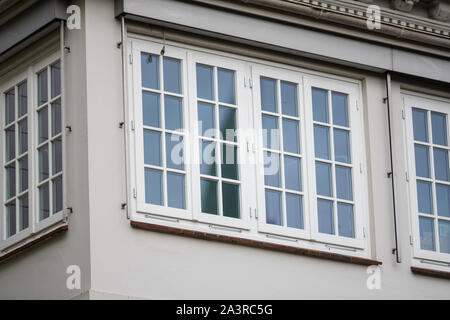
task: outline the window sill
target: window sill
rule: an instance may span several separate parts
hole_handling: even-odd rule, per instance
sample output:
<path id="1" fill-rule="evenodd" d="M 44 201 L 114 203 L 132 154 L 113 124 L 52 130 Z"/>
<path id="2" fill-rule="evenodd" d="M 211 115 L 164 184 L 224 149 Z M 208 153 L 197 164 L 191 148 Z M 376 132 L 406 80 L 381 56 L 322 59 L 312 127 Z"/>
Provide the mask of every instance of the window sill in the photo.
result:
<path id="1" fill-rule="evenodd" d="M 18 244 L 20 245 L 16 248 L 6 252 L 4 255 L 0 256 L 0 263 L 6 260 L 15 255 L 20 253 L 33 246 L 46 240 L 62 233 L 68 230 L 68 225 L 64 224 L 48 232 L 43 234 L 37 235 L 37 238 L 28 241 L 25 239 L 23 244 Z"/>
<path id="2" fill-rule="evenodd" d="M 184 236 L 198 239 L 214 241 L 241 245 L 250 247 L 289 253 L 306 256 L 337 261 L 362 265 L 368 266 L 373 265 L 381 265 L 383 262 L 375 260 L 349 256 L 345 255 L 308 249 L 304 249 L 300 248 L 277 244 L 228 236 L 217 234 L 164 226 L 148 223 L 132 221 L 130 223 L 132 227 L 164 233 Z"/>
<path id="3" fill-rule="evenodd" d="M 415 274 L 433 277 L 446 279 L 450 279 L 450 272 L 434 270 L 430 269 L 421 268 L 415 267 L 411 267 L 411 272 Z"/>

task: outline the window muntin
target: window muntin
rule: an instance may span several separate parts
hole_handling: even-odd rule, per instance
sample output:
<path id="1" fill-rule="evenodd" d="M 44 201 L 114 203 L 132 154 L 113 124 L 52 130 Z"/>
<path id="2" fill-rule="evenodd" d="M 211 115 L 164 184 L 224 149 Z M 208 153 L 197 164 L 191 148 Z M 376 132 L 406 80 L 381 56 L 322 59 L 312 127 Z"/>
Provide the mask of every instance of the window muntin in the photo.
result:
<path id="1" fill-rule="evenodd" d="M 304 197 L 302 175 L 302 167 L 303 155 L 300 140 L 301 135 L 300 131 L 299 90 L 299 84 L 293 82 L 261 76 L 259 79 L 260 83 L 261 121 L 263 139 L 265 218 L 267 224 L 298 229 L 304 229 L 303 203 Z"/>
<path id="2" fill-rule="evenodd" d="M 414 163 L 410 184 L 413 213 L 413 226 L 417 226 L 413 232 L 416 236 L 416 254 L 421 257 L 450 261 L 450 197 L 449 152 L 448 139 L 449 135 L 448 120 L 448 115 L 450 104 L 439 103 L 435 101 L 415 98 L 406 98 L 406 102 L 410 116 L 410 123 L 408 123 L 408 148 L 411 155 L 410 158 Z"/>
<path id="3" fill-rule="evenodd" d="M 29 214 L 29 162 L 28 139 L 29 116 L 28 113 L 28 81 L 24 80 L 4 93 L 4 139 L 5 143 L 3 171 L 5 179 L 4 188 L 5 192 L 3 205 L 5 209 L 5 237 L 9 238 L 28 228 L 30 223 Z"/>
<path id="4" fill-rule="evenodd" d="M 183 121 L 184 107 L 184 94 L 182 90 L 181 76 L 182 60 L 146 53 L 141 53 L 143 131 L 144 141 L 145 203 L 181 209 L 186 209 L 186 171 L 183 158 L 184 148 L 184 125 Z"/>
<path id="5" fill-rule="evenodd" d="M 0 104 L 2 129 L 2 140 L 6 143 L 0 152 L 2 164 L 0 174 L 3 186 L 0 196 L 3 208 L 0 212 L 0 248 L 4 249 L 21 241 L 27 241 L 27 238 L 62 221 L 63 217 L 63 180 L 62 176 L 63 168 L 63 134 L 62 127 L 63 111 L 61 103 L 61 71 L 60 62 L 57 52 L 35 64 L 27 67 L 23 73 L 12 78 L 0 88 Z"/>
<path id="6" fill-rule="evenodd" d="M 355 238 L 354 222 L 353 171 L 350 142 L 351 131 L 348 113 L 348 94 L 312 87 L 312 100 L 314 135 L 316 191 L 318 219 L 318 232 L 350 238 Z"/>
<path id="7" fill-rule="evenodd" d="M 315 190 L 314 135 L 311 91 L 312 87 L 322 88 L 330 92 L 343 93 L 349 97 L 347 116 L 342 117 L 339 106 L 335 107 L 335 122 L 328 126 L 348 132 L 351 123 L 350 145 L 356 147 L 340 153 L 336 164 L 351 167 L 358 165 L 357 174 L 351 176 L 352 186 L 364 187 L 365 179 L 362 165 L 364 150 L 362 135 L 362 113 L 356 110 L 356 101 L 359 97 L 357 83 L 310 76 L 297 71 L 266 66 L 229 57 L 176 46 L 165 46 L 165 57 L 180 59 L 182 66 L 181 82 L 186 99 L 184 116 L 186 133 L 185 160 L 191 160 L 192 164 L 185 163 L 187 177 L 186 184 L 187 209 L 180 209 L 144 204 L 142 196 L 145 186 L 141 179 L 140 166 L 144 159 L 140 149 L 142 145 L 142 118 L 141 53 L 159 55 L 163 45 L 139 40 L 132 40 L 133 52 L 132 72 L 134 93 L 132 100 L 135 108 L 131 110 L 131 127 L 136 119 L 136 128 L 131 130 L 131 147 L 136 150 L 136 182 L 131 178 L 131 188 L 137 187 L 130 195 L 137 194 L 136 209 L 130 213 L 136 221 L 162 224 L 203 231 L 223 230 L 269 242 L 278 241 L 269 239 L 287 239 L 295 245 L 331 250 L 327 243 L 345 247 L 345 254 L 366 255 L 368 251 L 363 229 L 366 222 L 366 196 L 354 194 L 354 228 L 354 238 L 318 233 L 317 217 L 315 194 L 308 191 Z M 285 188 L 270 186 L 273 182 L 268 175 L 268 190 L 279 188 L 278 192 L 284 192 L 285 198 L 279 197 L 279 207 L 283 210 L 282 225 L 266 224 L 265 204 L 264 151 L 275 153 L 280 159 L 279 185 Z M 234 158 L 238 158 L 238 165 L 234 166 L 232 178 L 221 175 L 223 145 L 235 147 Z M 263 129 L 262 115 L 267 116 L 266 127 L 274 123 L 282 133 L 266 139 L 265 144 L 258 131 Z M 266 90 L 267 94 L 261 97 L 260 83 L 256 80 L 261 76 L 275 80 L 275 91 Z M 239 201 L 225 201 L 236 197 L 220 194 L 221 180 L 234 185 L 233 193 L 240 195 Z M 225 215 L 221 212 L 223 204 L 231 204 L 232 212 L 236 212 L 239 206 L 239 218 Z M 227 136 L 226 129 L 250 130 L 250 133 Z M 161 88 L 162 78 L 153 77 L 153 86 Z M 203 162 L 205 151 L 213 156 Z M 262 110 L 260 100 L 268 101 L 264 106 L 266 110 Z M 336 198 L 336 206 L 339 199 L 346 194 L 341 192 Z M 161 198 L 161 188 L 153 194 Z M 286 166 L 294 170 L 283 171 Z M 221 115 L 228 120 L 221 122 Z M 261 162 L 255 167 L 254 160 Z M 271 84 L 266 82 L 266 87 L 270 88 Z M 192 196 L 187 195 L 192 189 Z"/>
<path id="8" fill-rule="evenodd" d="M 240 209 L 241 197 L 240 168 L 238 162 L 239 142 L 236 133 L 237 127 L 238 107 L 236 103 L 236 71 L 213 66 L 196 63 L 197 110 L 199 134 L 200 180 L 201 208 L 202 213 L 239 219 L 241 215 Z"/>
<path id="9" fill-rule="evenodd" d="M 60 60 L 40 70 L 36 75 L 37 81 L 37 100 L 38 104 L 36 109 L 37 121 L 36 151 L 37 153 L 37 185 L 38 213 L 37 217 L 38 221 L 42 221 L 62 211 L 63 209 L 63 165 L 62 150 L 63 150 L 62 139 L 61 87 Z"/>

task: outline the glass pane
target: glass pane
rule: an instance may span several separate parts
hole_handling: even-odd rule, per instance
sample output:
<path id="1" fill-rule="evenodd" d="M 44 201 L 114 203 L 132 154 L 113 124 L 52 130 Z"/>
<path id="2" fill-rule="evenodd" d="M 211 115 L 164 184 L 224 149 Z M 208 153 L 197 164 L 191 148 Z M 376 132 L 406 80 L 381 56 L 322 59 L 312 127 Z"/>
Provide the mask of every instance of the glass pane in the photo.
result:
<path id="1" fill-rule="evenodd" d="M 203 99 L 214 100 L 214 92 L 213 67 L 208 66 L 199 64 L 198 63 L 196 68 L 197 74 L 197 97 Z"/>
<path id="2" fill-rule="evenodd" d="M 57 96 L 61 93 L 61 78 L 60 63 L 58 60 L 58 62 L 52 65 L 51 68 L 51 86 L 52 98 L 53 98 Z"/>
<path id="3" fill-rule="evenodd" d="M 6 216 L 6 231 L 7 237 L 10 237 L 16 234 L 16 208 L 15 201 L 6 206 L 7 213 Z"/>
<path id="4" fill-rule="evenodd" d="M 265 197 L 266 219 L 266 223 L 269 224 L 277 225 L 281 226 L 283 224 L 282 219 L 282 213 L 281 192 L 276 191 L 267 189 L 265 191 Z"/>
<path id="5" fill-rule="evenodd" d="M 143 99 L 142 103 L 143 109 L 143 124 L 146 126 L 160 127 L 160 95 L 158 94 L 143 91 L 142 97 Z"/>
<path id="6" fill-rule="evenodd" d="M 339 236 L 341 236 L 351 238 L 355 238 L 354 227 L 353 205 L 349 204 L 342 203 L 338 203 L 337 205 L 338 215 L 338 230 Z"/>
<path id="7" fill-rule="evenodd" d="M 434 161 L 435 179 L 443 181 L 450 181 L 449 170 L 449 166 L 448 151 L 444 149 L 434 148 Z"/>
<path id="8" fill-rule="evenodd" d="M 183 137 L 178 135 L 170 134 L 166 134 L 166 166 L 173 169 L 184 170 L 183 151 Z"/>
<path id="9" fill-rule="evenodd" d="M 38 150 L 39 158 L 39 182 L 43 181 L 49 177 L 49 155 L 48 144 L 45 145 Z"/>
<path id="10" fill-rule="evenodd" d="M 179 60 L 165 57 L 163 58 L 164 80 L 164 91 L 171 92 L 181 94 L 181 61 Z"/>
<path id="11" fill-rule="evenodd" d="M 430 178 L 430 172 L 429 151 L 429 147 L 421 145 L 415 144 L 414 148 L 415 150 L 416 175 L 420 177 Z"/>
<path id="12" fill-rule="evenodd" d="M 61 133 L 62 120 L 61 115 L 61 102 L 62 101 L 58 100 L 52 104 L 52 116 L 51 114 L 52 122 L 52 136 L 54 136 L 60 133 Z"/>
<path id="13" fill-rule="evenodd" d="M 161 166 L 161 133 L 156 131 L 150 130 L 144 130 L 144 163 L 150 165 Z"/>
<path id="14" fill-rule="evenodd" d="M 200 142 L 200 170 L 201 174 L 213 176 L 217 176 L 216 168 L 215 153 L 215 142 L 201 141 Z"/>
<path id="15" fill-rule="evenodd" d="M 236 132 L 237 127 L 236 124 L 236 109 L 221 106 L 219 109 L 219 119 L 220 125 L 221 139 L 223 139 L 229 141 L 237 141 Z"/>
<path id="16" fill-rule="evenodd" d="M 447 146 L 447 132 L 446 115 L 444 114 L 432 112 L 431 114 L 432 130 L 433 143 L 436 144 L 443 145 Z"/>
<path id="17" fill-rule="evenodd" d="M 318 228 L 320 233 L 333 234 L 334 234 L 334 225 L 333 206 L 333 202 L 331 201 L 326 200 L 318 199 Z"/>
<path id="18" fill-rule="evenodd" d="M 335 161 L 346 163 L 351 163 L 350 148 L 350 138 L 349 131 L 338 129 L 334 129 L 334 151 Z"/>
<path id="19" fill-rule="evenodd" d="M 293 157 L 289 156 L 284 156 L 284 160 L 285 182 L 285 188 L 291 190 L 302 191 L 301 174 L 301 162 L 300 158 Z"/>
<path id="20" fill-rule="evenodd" d="M 27 106 L 28 102 L 27 95 L 28 97 L 27 90 L 27 82 L 24 82 L 18 86 L 18 117 L 21 117 L 27 113 L 28 105 Z"/>
<path id="21" fill-rule="evenodd" d="M 212 214 L 218 214 L 218 186 L 216 181 L 201 179 L 201 204 L 202 212 Z"/>
<path id="22" fill-rule="evenodd" d="M 261 98 L 261 106 L 262 110 L 276 113 L 277 111 L 278 113 L 277 102 L 277 97 L 276 80 L 271 79 L 263 77 L 262 76 L 260 80 Z"/>
<path id="23" fill-rule="evenodd" d="M 216 136 L 215 127 L 215 105 L 199 102 L 198 103 L 198 117 L 199 135 L 212 138 Z"/>
<path id="24" fill-rule="evenodd" d="M 29 227 L 29 208 L 28 195 L 25 195 L 19 199 L 19 231 L 21 231 Z"/>
<path id="25" fill-rule="evenodd" d="M 13 89 L 5 93 L 5 125 L 9 124 L 15 120 L 15 90 Z"/>
<path id="26" fill-rule="evenodd" d="M 230 70 L 222 69 L 218 68 L 218 89 L 219 101 L 225 103 L 231 104 L 235 104 L 235 72 Z"/>
<path id="27" fill-rule="evenodd" d="M 351 168 L 336 165 L 335 169 L 336 173 L 336 184 L 337 198 L 350 201 L 353 200 L 352 191 L 352 177 Z"/>
<path id="28" fill-rule="evenodd" d="M 413 108 L 412 110 L 413 118 L 413 122 L 414 140 L 419 141 L 428 142 L 428 129 L 427 116 L 427 112 L 424 110 L 417 109 Z"/>
<path id="29" fill-rule="evenodd" d="M 302 229 L 304 228 L 303 223 L 303 213 L 302 196 L 288 193 L 286 193 L 286 208 L 287 222 L 287 226 L 293 228 Z"/>
<path id="30" fill-rule="evenodd" d="M 280 149 L 280 145 L 278 125 L 278 117 L 271 116 L 267 115 L 262 115 L 263 142 L 264 146 L 264 148 L 275 149 L 273 150 L 278 150 Z"/>
<path id="31" fill-rule="evenodd" d="M 228 183 L 222 182 L 222 192 L 223 216 L 235 218 L 240 218 L 240 202 L 239 189 L 239 185 L 230 184 Z"/>
<path id="32" fill-rule="evenodd" d="M 45 107 L 38 112 L 39 139 L 39 143 L 45 142 L 49 138 L 48 131 L 48 109 L 49 108 Z"/>
<path id="33" fill-rule="evenodd" d="M 348 110 L 347 95 L 342 93 L 332 92 L 332 106 L 333 120 L 333 124 L 348 127 L 349 125 L 348 114 Z"/>
<path id="34" fill-rule="evenodd" d="M 54 175 L 62 171 L 62 140 L 59 138 L 52 142 L 52 174 Z"/>
<path id="35" fill-rule="evenodd" d="M 417 187 L 418 207 L 418 211 L 422 213 L 426 213 L 433 214 L 432 195 L 432 187 L 431 183 L 423 181 L 418 180 L 417 183 Z"/>
<path id="36" fill-rule="evenodd" d="M 141 53 L 141 67 L 142 87 L 154 89 L 159 90 L 159 56 L 152 55 L 145 53 Z"/>
<path id="37" fill-rule="evenodd" d="M 450 186 L 440 184 L 436 184 L 436 194 L 437 210 L 437 214 L 440 216 L 445 217 L 449 217 L 450 219 Z"/>
<path id="38" fill-rule="evenodd" d="M 145 169 L 145 198 L 146 203 L 158 205 L 163 205 L 163 197 L 162 184 L 163 186 L 162 177 L 162 171 L 146 168 Z"/>
<path id="39" fill-rule="evenodd" d="M 332 182 L 331 171 L 331 164 L 316 161 L 316 178 L 317 194 L 319 195 L 331 197 L 333 196 Z"/>
<path id="40" fill-rule="evenodd" d="M 168 96 L 166 94 L 165 99 L 165 123 L 166 129 L 171 130 L 183 130 L 182 107 L 182 99 L 180 98 Z"/>
<path id="41" fill-rule="evenodd" d="M 14 163 L 6 167 L 6 200 L 10 199 L 16 195 L 16 168 Z"/>
<path id="42" fill-rule="evenodd" d="M 420 238 L 421 244 L 421 249 L 426 250 L 435 251 L 435 242 L 434 223 L 434 219 L 419 217 Z"/>
<path id="43" fill-rule="evenodd" d="M 450 221 L 447 221 L 439 220 L 439 235 L 440 251 L 443 253 L 450 253 Z"/>
<path id="44" fill-rule="evenodd" d="M 20 169 L 19 176 L 19 191 L 20 193 L 28 189 L 28 157 L 26 156 L 19 160 L 19 171 Z"/>
<path id="45" fill-rule="evenodd" d="M 6 129 L 5 131 L 6 135 L 5 140 L 6 138 L 6 144 L 5 148 L 6 154 L 6 160 L 7 162 L 15 158 L 15 125 L 12 125 L 12 126 Z"/>
<path id="46" fill-rule="evenodd" d="M 39 219 L 40 221 L 45 219 L 49 217 L 50 213 L 49 191 L 49 185 L 47 182 L 46 184 L 40 187 L 39 190 Z"/>
<path id="47" fill-rule="evenodd" d="M 47 102 L 48 100 L 48 81 L 47 68 L 40 73 L 38 75 L 38 104 L 39 106 Z"/>
<path id="48" fill-rule="evenodd" d="M 299 126 L 299 122 L 294 120 L 284 119 L 283 120 L 283 143 L 284 151 L 287 152 L 298 154 L 300 154 L 300 147 Z"/>
<path id="49" fill-rule="evenodd" d="M 269 152 L 264 152 L 264 165 L 265 185 L 275 187 L 281 187 L 280 164 L 280 157 L 278 154 Z"/>
<path id="50" fill-rule="evenodd" d="M 282 109 L 282 113 L 285 115 L 293 116 L 297 117 L 298 115 L 297 92 L 297 86 L 295 83 L 291 83 L 283 81 L 281 81 L 281 95 Z"/>
<path id="51" fill-rule="evenodd" d="M 61 176 L 60 176 L 54 180 L 53 181 L 53 212 L 54 214 L 59 212 L 63 210 L 63 181 Z"/>
<path id="52" fill-rule="evenodd" d="M 222 177 L 230 179 L 237 180 L 239 179 L 238 168 L 237 153 L 238 151 L 236 146 L 226 144 L 222 144 L 222 163 L 221 167 L 222 173 Z"/>
<path id="53" fill-rule="evenodd" d="M 179 174 L 170 172 L 167 172 L 167 186 L 168 206 L 174 208 L 185 209 L 185 177 L 183 174 Z"/>
<path id="54" fill-rule="evenodd" d="M 327 123 L 329 122 L 328 109 L 328 91 L 321 89 L 316 88 L 312 88 L 312 94 L 313 116 L 313 120 L 316 121 Z"/>
<path id="55" fill-rule="evenodd" d="M 319 158 L 330 160 L 330 149 L 329 132 L 329 128 L 324 126 L 316 125 L 314 125 L 314 135 L 315 155 L 318 159 Z"/>

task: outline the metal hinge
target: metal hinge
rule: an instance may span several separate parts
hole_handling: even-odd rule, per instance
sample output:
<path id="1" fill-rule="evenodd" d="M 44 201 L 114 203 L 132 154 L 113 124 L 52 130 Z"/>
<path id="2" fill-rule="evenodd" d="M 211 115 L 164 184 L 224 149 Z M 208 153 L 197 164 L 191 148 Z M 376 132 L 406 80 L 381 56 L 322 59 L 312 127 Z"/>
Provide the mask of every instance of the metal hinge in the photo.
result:
<path id="1" fill-rule="evenodd" d="M 359 104 L 357 99 L 355 102 L 356 106 L 356 110 L 360 111 L 359 110 Z"/>
<path id="2" fill-rule="evenodd" d="M 253 88 L 253 82 L 251 76 L 249 79 L 249 88 Z"/>
<path id="3" fill-rule="evenodd" d="M 405 120 L 406 118 L 406 114 L 405 109 L 402 109 L 402 119 Z"/>
<path id="4" fill-rule="evenodd" d="M 131 120 L 131 130 L 134 131 L 135 129 L 135 124 L 134 120 Z"/>
<path id="5" fill-rule="evenodd" d="M 366 230 L 364 226 L 363 229 L 363 237 L 366 238 Z"/>
<path id="6" fill-rule="evenodd" d="M 255 208 L 255 219 L 258 219 L 258 215 L 257 208 Z"/>
<path id="7" fill-rule="evenodd" d="M 406 181 L 409 182 L 409 174 L 407 170 L 405 173 L 405 175 Z"/>
<path id="8" fill-rule="evenodd" d="M 133 64 L 133 55 L 131 54 L 129 54 L 129 63 L 132 64 Z"/>
<path id="9" fill-rule="evenodd" d="M 409 236 L 410 240 L 410 244 L 412 247 L 413 243 L 413 236 L 411 235 Z"/>
<path id="10" fill-rule="evenodd" d="M 133 188 L 133 197 L 136 198 L 137 198 L 137 193 L 136 188 Z"/>

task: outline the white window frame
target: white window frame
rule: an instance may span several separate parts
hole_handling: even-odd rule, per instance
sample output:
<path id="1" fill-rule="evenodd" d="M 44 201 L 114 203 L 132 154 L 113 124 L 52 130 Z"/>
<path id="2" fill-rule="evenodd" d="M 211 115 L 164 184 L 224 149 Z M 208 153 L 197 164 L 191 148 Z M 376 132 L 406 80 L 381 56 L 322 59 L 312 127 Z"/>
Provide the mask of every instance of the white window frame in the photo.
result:
<path id="1" fill-rule="evenodd" d="M 450 101 L 445 99 L 407 92 L 402 92 L 405 112 L 405 130 L 407 157 L 407 164 L 409 178 L 408 184 L 411 232 L 413 239 L 412 244 L 413 258 L 446 263 L 450 263 L 450 254 L 426 250 L 421 249 L 417 195 L 416 176 L 416 169 L 414 147 L 414 137 L 413 128 L 412 109 L 415 108 L 425 110 L 429 112 L 434 112 L 442 113 L 447 115 L 447 140 L 450 147 Z M 439 248 L 439 242 L 438 227 L 436 222 L 434 226 L 436 248 Z M 430 142 L 425 144 L 432 146 L 431 138 L 431 120 L 428 115 L 428 133 Z M 433 187 L 433 211 L 436 212 L 436 195 Z M 430 148 L 430 170 L 433 170 L 435 164 L 431 161 L 432 157 L 432 148 Z M 428 215 L 428 217 L 438 220 L 437 214 L 433 216 Z M 423 179 L 427 181 L 432 179 Z"/>
<path id="2" fill-rule="evenodd" d="M 366 258 L 370 258 L 368 192 L 359 194 L 355 191 L 358 187 L 368 191 L 366 160 L 366 153 L 362 100 L 362 90 L 360 81 L 284 65 L 198 47 L 134 34 L 128 34 L 126 68 L 128 76 L 127 121 L 127 138 L 129 149 L 129 198 L 130 219 L 136 222 L 240 238 L 244 239 Z M 190 155 L 191 165 L 186 165 L 190 180 L 186 180 L 186 192 L 191 188 L 190 200 L 186 194 L 186 200 L 192 204 L 185 211 L 177 209 L 169 211 L 160 206 L 144 207 L 138 195 L 145 192 L 143 183 L 137 184 L 138 176 L 136 168 L 144 162 L 136 157 L 136 150 L 143 147 L 142 140 L 137 140 L 135 132 L 143 129 L 137 123 L 136 116 L 142 112 L 140 80 L 140 53 L 145 52 L 159 55 L 163 47 L 165 51 L 164 56 L 182 59 L 187 65 L 187 76 L 183 74 L 184 88 L 187 82 L 188 90 L 184 96 L 189 98 L 185 103 L 183 116 L 190 118 L 184 127 L 195 137 L 190 137 L 191 141 L 199 141 L 197 119 L 196 62 L 203 64 L 236 71 L 236 93 L 239 107 L 248 105 L 248 115 L 237 116 L 238 128 L 248 129 L 241 126 L 242 121 L 249 123 L 253 132 L 238 139 L 240 151 L 239 156 L 248 160 L 249 165 L 244 170 L 244 164 L 239 164 L 241 175 L 241 218 L 237 219 L 201 213 L 199 150 L 198 142 L 186 148 L 185 155 Z M 264 198 L 260 188 L 263 184 L 263 167 L 256 169 L 255 163 L 261 166 L 262 142 L 258 134 L 254 134 L 261 125 L 257 112 L 258 79 L 255 75 L 259 70 L 270 70 L 269 78 L 277 78 L 298 84 L 302 151 L 302 172 L 304 199 L 304 222 L 305 230 L 291 230 L 264 225 Z M 310 221 L 318 214 L 312 209 L 313 194 L 308 195 L 315 173 L 309 168 L 314 162 L 314 158 L 309 159 L 314 147 L 307 138 L 308 124 L 304 122 L 308 115 L 312 119 L 311 93 L 307 93 L 313 84 L 331 90 L 349 94 L 349 116 L 355 124 L 351 126 L 352 137 L 353 190 L 354 194 L 355 238 L 337 239 L 343 237 L 317 235 L 314 231 L 315 225 Z M 249 197 L 242 194 L 243 190 Z"/>
<path id="3" fill-rule="evenodd" d="M 66 193 L 66 180 L 65 176 L 66 172 L 66 141 L 64 125 L 65 121 L 65 109 L 63 99 L 63 67 L 60 52 L 56 51 L 51 54 L 32 62 L 29 66 L 23 68 L 21 73 L 16 75 L 7 75 L 1 80 L 0 93 L 0 120 L 2 131 L 1 136 L 4 141 L 3 127 L 4 129 L 5 92 L 11 88 L 27 80 L 28 148 L 28 179 L 29 227 L 6 239 L 5 211 L 4 209 L 5 181 L 3 166 L 4 162 L 4 146 L 0 151 L 0 158 L 2 165 L 2 169 L 0 175 L 1 187 L 0 198 L 2 209 L 0 213 L 0 256 L 2 256 L 4 251 L 16 245 L 26 244 L 29 240 L 34 239 L 53 227 L 61 223 L 65 223 Z M 38 101 L 37 92 L 37 73 L 48 67 L 48 103 L 49 120 L 51 117 L 51 103 L 56 100 L 60 99 L 61 103 L 61 129 L 62 151 L 62 174 L 63 195 L 62 210 L 54 214 L 52 212 L 53 193 L 49 192 L 50 216 L 39 222 L 39 209 L 38 174 L 37 131 L 38 125 L 37 105 Z M 50 66 L 60 60 L 61 68 L 61 94 L 54 98 L 51 98 L 51 83 Z M 49 150 L 49 171 L 51 168 L 52 154 L 50 145 Z M 48 184 L 52 183 L 52 173 L 50 170 L 49 174 L 50 178 Z M 17 208 L 16 212 L 18 215 L 19 209 L 18 200 L 16 203 Z M 48 142 L 50 144 L 54 137 L 49 137 Z M 53 123 L 49 121 L 49 132 Z M 16 189 L 20 181 L 16 179 Z M 15 108 L 18 108 L 16 95 L 16 103 Z M 17 171 L 15 176 L 18 177 Z"/>

